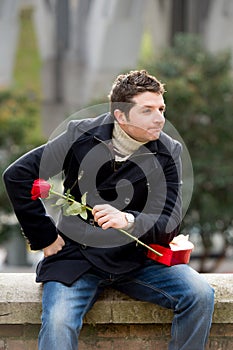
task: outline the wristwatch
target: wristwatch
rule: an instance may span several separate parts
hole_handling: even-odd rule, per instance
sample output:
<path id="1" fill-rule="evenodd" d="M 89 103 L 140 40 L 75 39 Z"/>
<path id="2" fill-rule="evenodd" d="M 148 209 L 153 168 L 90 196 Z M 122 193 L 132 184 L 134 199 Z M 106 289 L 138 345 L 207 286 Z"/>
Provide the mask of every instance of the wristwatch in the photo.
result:
<path id="1" fill-rule="evenodd" d="M 131 229 L 133 226 L 135 222 L 135 218 L 133 214 L 129 213 L 125 213 L 125 217 L 128 223 L 126 227 L 124 228 L 127 230 Z"/>

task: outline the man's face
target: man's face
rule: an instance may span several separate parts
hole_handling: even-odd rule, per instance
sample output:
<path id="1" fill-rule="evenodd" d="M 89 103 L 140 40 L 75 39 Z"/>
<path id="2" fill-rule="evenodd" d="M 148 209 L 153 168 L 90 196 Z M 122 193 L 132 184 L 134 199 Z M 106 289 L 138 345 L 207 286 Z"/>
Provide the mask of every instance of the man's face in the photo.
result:
<path id="1" fill-rule="evenodd" d="M 129 114 L 127 119 L 125 114 L 119 110 L 115 110 L 115 116 L 119 124 L 124 131 L 130 136 L 134 139 L 141 142 L 146 142 L 156 140 L 159 138 L 161 130 L 162 130 L 165 122 L 164 114 L 165 110 L 165 105 L 163 97 L 161 94 L 152 92 L 144 92 L 131 99 L 136 104 L 130 109 Z"/>

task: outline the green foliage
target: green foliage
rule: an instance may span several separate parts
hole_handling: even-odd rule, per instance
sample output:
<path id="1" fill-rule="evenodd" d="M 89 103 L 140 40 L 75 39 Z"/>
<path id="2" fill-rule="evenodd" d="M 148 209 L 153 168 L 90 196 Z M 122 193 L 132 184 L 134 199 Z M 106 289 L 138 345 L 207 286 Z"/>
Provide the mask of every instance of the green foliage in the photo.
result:
<path id="1" fill-rule="evenodd" d="M 233 84 L 231 68 L 231 58 L 228 52 L 212 54 L 203 48 L 198 37 L 185 34 L 178 34 L 173 47 L 166 50 L 153 62 L 142 64 L 142 68 L 146 69 L 166 84 L 167 92 L 165 96 L 167 107 L 166 117 L 176 128 L 184 140 L 191 156 L 194 172 L 194 188 L 193 197 L 186 221 L 191 225 L 199 225 L 202 230 L 213 230 L 221 226 L 222 230 L 229 226 L 232 220 L 233 196 L 232 197 L 233 181 L 232 172 L 233 144 L 232 132 L 233 128 Z"/>
<path id="2" fill-rule="evenodd" d="M 41 64 L 32 20 L 33 10 L 30 6 L 22 9 L 20 17 L 20 33 L 14 75 L 14 86 L 10 90 L 4 91 L 0 91 L 0 169 L 1 175 L 5 168 L 21 155 L 43 142 L 40 129 L 40 102 L 39 98 L 41 94 L 40 73 L 40 66 Z M 0 179 L 0 242 L 9 237 L 11 232 L 15 232 L 19 227 L 14 216 L 2 182 Z"/>
<path id="3" fill-rule="evenodd" d="M 22 8 L 20 15 L 20 32 L 18 45 L 18 49 L 16 55 L 16 61 L 14 73 L 14 88 L 20 91 L 27 91 L 35 93 L 37 96 L 41 96 L 41 82 L 40 78 L 41 66 L 41 59 L 38 48 L 37 44 L 37 40 L 35 30 L 35 26 L 33 22 L 33 8 L 28 6 Z"/>
<path id="4" fill-rule="evenodd" d="M 35 117 L 37 113 L 36 100 L 28 98 L 25 94 L 16 93 L 9 91 L 4 91 L 0 93 L 0 147 L 7 146 L 8 150 L 11 149 L 12 152 L 12 146 L 22 145 L 26 142 L 25 137 L 30 138 L 30 131 L 34 129 L 35 123 Z M 22 143 L 23 139 L 25 141 Z"/>
<path id="5" fill-rule="evenodd" d="M 0 94 L 0 170 L 2 174 L 6 167 L 24 153 L 28 151 L 42 142 L 42 138 L 38 136 L 35 137 L 34 130 L 38 117 L 38 101 L 34 98 L 29 97 L 24 94 L 11 91 L 2 91 Z M 10 216 L 11 209 L 10 204 L 5 191 L 3 184 L 1 184 L 0 189 L 0 241 L 5 238 L 5 234 L 9 232 L 14 224 L 14 220 L 11 214 Z"/>

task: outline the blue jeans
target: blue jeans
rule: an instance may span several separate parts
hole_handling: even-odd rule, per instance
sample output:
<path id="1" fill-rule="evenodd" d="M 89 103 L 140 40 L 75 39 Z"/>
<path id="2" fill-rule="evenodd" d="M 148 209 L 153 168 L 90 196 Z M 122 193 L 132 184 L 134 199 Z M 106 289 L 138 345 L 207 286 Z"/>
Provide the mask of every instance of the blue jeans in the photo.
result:
<path id="1" fill-rule="evenodd" d="M 174 316 L 172 324 L 171 339 L 168 348 L 170 350 L 200 350 L 204 349 L 208 338 L 214 306 L 214 291 L 203 277 L 187 265 L 178 265 L 170 267 L 155 263 L 151 261 L 144 267 L 134 273 L 123 275 L 115 275 L 103 272 L 94 268 L 85 274 L 69 287 L 57 282 L 47 282 L 44 284 L 42 305 L 43 305 L 42 319 L 42 325 L 39 337 L 39 350 L 77 350 L 78 346 L 78 336 L 82 326 L 83 318 L 89 309 L 91 308 L 101 292 L 107 286 L 111 286 L 133 298 L 151 302 L 162 306 L 174 310 Z"/>

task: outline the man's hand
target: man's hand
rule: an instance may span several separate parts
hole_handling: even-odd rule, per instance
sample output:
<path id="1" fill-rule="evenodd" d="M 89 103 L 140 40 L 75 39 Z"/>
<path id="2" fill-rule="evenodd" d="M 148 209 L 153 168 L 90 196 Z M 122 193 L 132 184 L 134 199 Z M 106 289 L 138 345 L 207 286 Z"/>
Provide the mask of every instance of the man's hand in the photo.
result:
<path id="1" fill-rule="evenodd" d="M 65 243 L 63 239 L 59 234 L 57 238 L 51 245 L 43 249 L 44 255 L 44 257 L 48 257 L 52 255 L 56 254 L 60 251 L 61 251 Z"/>
<path id="2" fill-rule="evenodd" d="M 94 219 L 103 230 L 110 228 L 122 229 L 128 225 L 128 221 L 126 220 L 125 213 L 120 211 L 117 209 L 108 204 L 105 204 L 101 205 L 97 205 L 93 207 L 92 213 L 94 217 Z"/>

